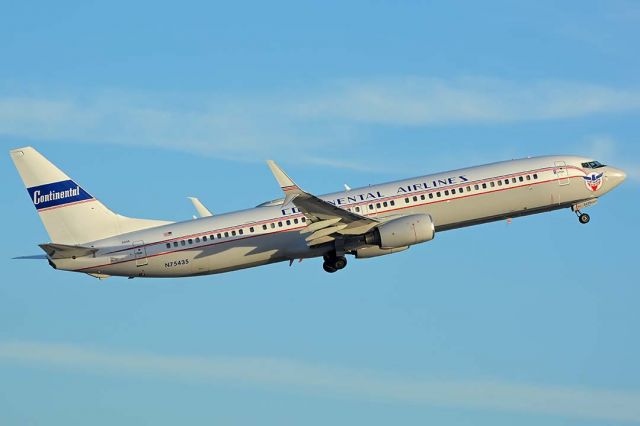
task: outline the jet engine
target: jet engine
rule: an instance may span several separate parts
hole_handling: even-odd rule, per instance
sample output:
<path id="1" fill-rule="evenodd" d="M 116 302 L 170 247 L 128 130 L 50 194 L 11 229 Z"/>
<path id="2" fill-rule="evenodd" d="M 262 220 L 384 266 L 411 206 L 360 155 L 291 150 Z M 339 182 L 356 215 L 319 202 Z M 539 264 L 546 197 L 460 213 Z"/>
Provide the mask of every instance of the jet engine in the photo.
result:
<path id="1" fill-rule="evenodd" d="M 368 245 L 376 245 L 382 249 L 392 249 L 403 248 L 415 244 L 432 240 L 435 235 L 435 227 L 430 215 L 426 214 L 415 214 L 391 220 L 380 225 L 375 228 L 369 233 L 365 235 L 365 240 Z"/>
<path id="2" fill-rule="evenodd" d="M 360 248 L 355 251 L 355 255 L 357 259 L 363 259 L 381 256 L 395 253 L 403 251 L 408 249 L 408 246 L 395 248 L 391 249 L 383 249 L 377 246 L 369 246 Z"/>

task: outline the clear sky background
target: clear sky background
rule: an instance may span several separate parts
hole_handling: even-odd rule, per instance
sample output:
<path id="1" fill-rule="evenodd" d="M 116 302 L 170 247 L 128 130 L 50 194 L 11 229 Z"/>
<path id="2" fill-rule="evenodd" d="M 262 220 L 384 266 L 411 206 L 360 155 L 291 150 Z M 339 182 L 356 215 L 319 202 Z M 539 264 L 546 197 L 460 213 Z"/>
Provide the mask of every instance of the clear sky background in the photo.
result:
<path id="1" fill-rule="evenodd" d="M 640 4 L 634 1 L 334 2 L 58 2 L 4 1 L 0 15 L 0 127 L 3 243 L 0 248 L 0 425 L 226 424 L 589 425 L 640 423 L 640 282 L 638 275 L 640 156 Z M 307 260 L 290 268 L 286 263 L 221 275 L 186 279 L 106 279 L 54 271 L 44 262 L 10 260 L 15 256 L 40 253 L 36 244 L 49 241 L 6 151 L 26 144 L 36 147 L 113 210 L 131 216 L 186 221 L 195 213 L 186 196 L 198 196 L 215 213 L 245 208 L 281 195 L 263 159 L 274 158 L 308 191 L 319 193 L 477 164 L 538 154 L 582 154 L 625 169 L 630 179 L 588 211 L 593 221 L 583 227 L 569 210 L 441 233 L 435 240 L 394 256 L 351 262 L 346 270 L 330 275 L 321 270 L 321 260 Z"/>

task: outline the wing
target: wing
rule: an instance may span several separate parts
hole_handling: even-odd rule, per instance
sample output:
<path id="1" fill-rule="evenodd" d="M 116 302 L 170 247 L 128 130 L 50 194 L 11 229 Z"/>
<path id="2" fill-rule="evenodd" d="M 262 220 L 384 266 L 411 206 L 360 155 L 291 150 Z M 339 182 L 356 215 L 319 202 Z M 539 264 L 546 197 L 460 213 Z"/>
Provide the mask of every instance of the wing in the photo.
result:
<path id="1" fill-rule="evenodd" d="M 354 235 L 363 234 L 380 223 L 376 220 L 365 217 L 336 206 L 302 190 L 275 162 L 268 160 L 268 164 L 285 195 L 284 204 L 293 203 L 306 217 L 310 223 L 302 232 L 309 233 L 306 240 L 309 245 L 313 246 L 332 241 L 339 235 Z"/>

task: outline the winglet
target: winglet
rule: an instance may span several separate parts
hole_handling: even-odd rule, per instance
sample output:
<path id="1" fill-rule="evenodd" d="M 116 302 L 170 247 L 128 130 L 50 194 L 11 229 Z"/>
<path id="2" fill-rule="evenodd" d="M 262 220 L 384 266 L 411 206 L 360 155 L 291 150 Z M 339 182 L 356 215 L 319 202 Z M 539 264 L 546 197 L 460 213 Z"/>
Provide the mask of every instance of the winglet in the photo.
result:
<path id="1" fill-rule="evenodd" d="M 197 211 L 200 217 L 210 217 L 214 215 L 202 204 L 198 198 L 194 197 L 187 197 L 192 203 Z"/>
<path id="2" fill-rule="evenodd" d="M 286 195 L 293 194 L 300 194 L 304 192 L 299 187 L 275 162 L 271 160 L 267 160 L 267 163 L 271 170 L 274 176 L 278 182 L 281 188 Z"/>

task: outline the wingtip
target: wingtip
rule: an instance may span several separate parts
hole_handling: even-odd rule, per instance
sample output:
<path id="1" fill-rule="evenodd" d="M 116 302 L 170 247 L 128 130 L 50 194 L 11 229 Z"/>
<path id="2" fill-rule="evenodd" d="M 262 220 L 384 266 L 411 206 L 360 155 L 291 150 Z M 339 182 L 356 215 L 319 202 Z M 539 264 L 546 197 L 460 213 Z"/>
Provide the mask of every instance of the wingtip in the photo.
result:
<path id="1" fill-rule="evenodd" d="M 274 176 L 278 183 L 285 193 L 292 191 L 298 191 L 300 190 L 297 184 L 272 160 L 267 160 L 267 164 L 268 164 Z"/>

